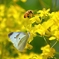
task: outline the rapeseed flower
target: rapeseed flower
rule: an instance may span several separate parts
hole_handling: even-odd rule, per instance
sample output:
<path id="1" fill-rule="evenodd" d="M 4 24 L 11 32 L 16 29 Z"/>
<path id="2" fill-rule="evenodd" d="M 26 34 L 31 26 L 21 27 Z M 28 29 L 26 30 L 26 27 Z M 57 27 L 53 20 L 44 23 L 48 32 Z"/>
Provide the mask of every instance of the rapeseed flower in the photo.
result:
<path id="1" fill-rule="evenodd" d="M 49 58 L 53 58 L 54 55 L 56 51 L 55 50 L 55 49 L 50 47 L 50 45 L 47 45 L 41 48 L 43 57 Z"/>

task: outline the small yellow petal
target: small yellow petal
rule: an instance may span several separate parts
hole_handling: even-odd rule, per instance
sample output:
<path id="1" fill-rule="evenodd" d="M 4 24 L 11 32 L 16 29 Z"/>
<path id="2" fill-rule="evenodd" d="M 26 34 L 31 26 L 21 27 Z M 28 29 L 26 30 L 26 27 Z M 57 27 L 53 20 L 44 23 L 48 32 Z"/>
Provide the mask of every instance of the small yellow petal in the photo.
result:
<path id="1" fill-rule="evenodd" d="M 22 2 L 26 2 L 28 0 L 21 0 Z"/>
<path id="2" fill-rule="evenodd" d="M 53 37 L 53 36 L 48 39 L 50 40 L 55 40 L 56 38 L 57 37 Z"/>

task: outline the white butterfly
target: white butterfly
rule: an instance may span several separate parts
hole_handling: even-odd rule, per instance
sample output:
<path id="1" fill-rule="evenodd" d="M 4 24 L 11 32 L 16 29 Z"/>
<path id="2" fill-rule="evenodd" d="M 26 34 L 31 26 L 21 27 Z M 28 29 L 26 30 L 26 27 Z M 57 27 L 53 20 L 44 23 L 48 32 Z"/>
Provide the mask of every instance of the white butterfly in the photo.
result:
<path id="1" fill-rule="evenodd" d="M 27 41 L 29 37 L 29 33 L 19 32 L 12 32 L 8 35 L 11 40 L 11 41 L 16 48 L 21 52 L 25 47 Z"/>

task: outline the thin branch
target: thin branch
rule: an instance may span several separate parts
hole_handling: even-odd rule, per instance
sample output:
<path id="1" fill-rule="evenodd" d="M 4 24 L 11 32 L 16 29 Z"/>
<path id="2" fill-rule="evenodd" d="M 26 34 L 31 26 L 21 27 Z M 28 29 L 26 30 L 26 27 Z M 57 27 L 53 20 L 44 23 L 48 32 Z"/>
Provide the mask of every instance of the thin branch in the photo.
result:
<path id="1" fill-rule="evenodd" d="M 51 46 L 54 47 L 56 45 L 57 41 Z"/>

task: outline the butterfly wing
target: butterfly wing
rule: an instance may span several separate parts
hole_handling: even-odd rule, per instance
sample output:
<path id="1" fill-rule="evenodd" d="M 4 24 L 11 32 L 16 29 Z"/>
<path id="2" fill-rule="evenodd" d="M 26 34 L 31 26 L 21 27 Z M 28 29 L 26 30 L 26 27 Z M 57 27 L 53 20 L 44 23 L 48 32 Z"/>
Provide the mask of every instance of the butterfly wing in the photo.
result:
<path id="1" fill-rule="evenodd" d="M 29 35 L 26 35 L 19 41 L 18 46 L 18 50 L 22 51 L 25 47 L 26 43 L 28 39 Z"/>
<path id="2" fill-rule="evenodd" d="M 10 37 L 11 41 L 16 48 L 21 51 L 23 50 L 26 44 L 27 40 L 29 36 L 29 34 L 28 33 L 20 32 L 13 32 L 8 35 Z"/>

